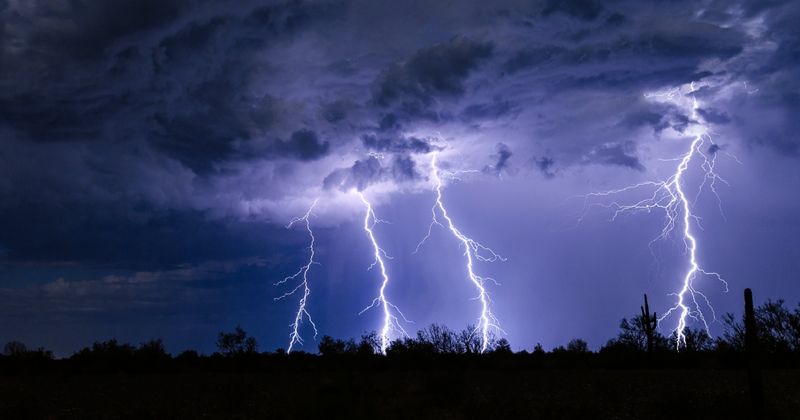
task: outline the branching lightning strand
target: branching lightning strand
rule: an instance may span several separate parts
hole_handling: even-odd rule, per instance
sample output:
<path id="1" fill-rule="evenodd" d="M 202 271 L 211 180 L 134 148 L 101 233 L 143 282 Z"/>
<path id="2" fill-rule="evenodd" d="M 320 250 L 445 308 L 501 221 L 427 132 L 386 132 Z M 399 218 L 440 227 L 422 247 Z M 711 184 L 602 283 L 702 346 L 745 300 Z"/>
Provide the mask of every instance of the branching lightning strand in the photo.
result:
<path id="1" fill-rule="evenodd" d="M 319 263 L 315 261 L 315 237 L 310 224 L 310 218 L 318 200 L 317 198 L 312 204 L 303 216 L 292 219 L 288 224 L 286 228 L 292 228 L 296 223 L 303 222 L 306 230 L 309 236 L 310 243 L 307 249 L 309 250 L 309 258 L 306 264 L 300 267 L 297 272 L 276 283 L 275 287 L 297 279 L 302 279 L 295 288 L 274 299 L 276 301 L 287 298 L 302 289 L 302 296 L 299 301 L 298 308 L 295 314 L 294 320 L 290 325 L 291 331 L 289 335 L 289 341 L 287 353 L 291 353 L 295 345 L 303 345 L 303 340 L 299 332 L 304 317 L 313 328 L 315 340 L 318 333 L 316 326 L 310 314 L 307 310 L 307 303 L 311 290 L 309 286 L 308 274 L 312 266 Z"/>
<path id="2" fill-rule="evenodd" d="M 431 178 L 435 184 L 436 200 L 431 210 L 432 221 L 426 234 L 418 244 L 414 252 L 418 252 L 420 248 L 429 238 L 435 225 L 448 229 L 461 243 L 465 249 L 466 269 L 470 280 L 478 291 L 476 299 L 480 301 L 481 309 L 476 329 L 481 335 L 481 353 L 485 352 L 491 340 L 491 328 L 502 331 L 498 321 L 492 312 L 490 306 L 492 302 L 485 283 L 488 281 L 498 284 L 493 278 L 477 275 L 474 270 L 474 261 L 489 262 L 506 261 L 506 259 L 491 249 L 477 242 L 463 234 L 455 225 L 448 213 L 444 204 L 442 191 L 443 181 L 437 163 L 438 152 L 434 152 L 431 161 Z M 444 225 L 438 218 L 437 209 L 445 223 Z"/>
<path id="3" fill-rule="evenodd" d="M 397 315 L 393 315 L 395 311 L 405 322 L 410 322 L 398 307 L 391 303 L 387 298 L 386 293 L 386 289 L 390 281 L 384 258 L 392 259 L 379 245 L 373 230 L 378 223 L 387 223 L 375 215 L 372 205 L 366 198 L 363 193 L 359 192 L 359 197 L 364 204 L 366 209 L 363 228 L 367 235 L 372 245 L 374 252 L 374 260 L 367 270 L 370 270 L 377 265 L 380 270 L 382 280 L 378 296 L 373 300 L 371 304 L 358 313 L 361 314 L 370 309 L 376 307 L 380 307 L 384 313 L 383 324 L 380 333 L 380 352 L 385 355 L 390 343 L 390 336 L 393 330 L 405 336 L 409 336 L 400 323 Z"/>
<path id="4" fill-rule="evenodd" d="M 700 264 L 697 257 L 698 241 L 691 226 L 696 225 L 702 229 L 700 218 L 693 213 L 692 206 L 706 185 L 716 197 L 721 212 L 721 201 L 716 189 L 716 182 L 728 183 L 715 172 L 716 156 L 719 149 L 707 133 L 701 132 L 693 139 L 687 152 L 674 160 L 679 162 L 674 173 L 668 179 L 661 181 L 649 181 L 614 190 L 586 194 L 586 206 L 597 206 L 614 209 L 612 220 L 623 213 L 634 211 L 644 211 L 648 212 L 659 209 L 665 212 L 665 223 L 660 233 L 651 243 L 667 238 L 674 230 L 679 222 L 682 226 L 682 236 L 688 258 L 689 267 L 683 277 L 681 289 L 669 295 L 677 297 L 677 302 L 660 317 L 659 322 L 674 314 L 678 314 L 678 323 L 674 330 L 677 350 L 686 345 L 687 318 L 691 318 L 702 323 L 707 334 L 711 335 L 708 321 L 702 308 L 708 308 L 712 316 L 712 320 L 716 320 L 716 313 L 708 297 L 694 286 L 698 276 L 712 277 L 723 284 L 725 293 L 728 291 L 728 283 L 719 273 L 705 270 Z M 704 176 L 694 200 L 689 199 L 682 183 L 683 177 L 691 162 L 695 158 L 700 159 L 700 167 L 703 171 Z M 652 195 L 632 204 L 625 204 L 615 201 L 608 203 L 588 203 L 591 198 L 605 198 L 647 187 L 655 188 Z M 693 95 L 693 119 L 697 121 L 698 102 Z M 663 94 L 670 97 L 678 93 L 677 89 Z M 705 151 L 703 147 L 707 141 L 710 145 Z M 693 83 L 690 91 L 695 90 Z"/>

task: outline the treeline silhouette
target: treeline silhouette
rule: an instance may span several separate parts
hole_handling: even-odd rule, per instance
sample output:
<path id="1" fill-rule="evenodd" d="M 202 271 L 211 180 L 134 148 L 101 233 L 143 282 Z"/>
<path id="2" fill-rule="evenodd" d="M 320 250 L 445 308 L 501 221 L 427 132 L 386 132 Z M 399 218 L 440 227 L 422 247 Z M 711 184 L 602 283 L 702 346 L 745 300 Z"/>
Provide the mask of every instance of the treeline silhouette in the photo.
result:
<path id="1" fill-rule="evenodd" d="M 192 349 L 173 356 L 167 352 L 161 339 L 150 340 L 137 346 L 112 340 L 95 343 L 64 359 L 56 359 L 51 351 L 42 348 L 29 349 L 21 342 L 13 341 L 6 344 L 0 357 L 0 372 L 7 373 L 60 369 L 73 371 L 106 372 L 112 371 L 158 372 L 205 370 L 241 370 L 278 369 L 282 367 L 329 367 L 361 365 L 367 367 L 402 367 L 410 364 L 446 367 L 466 365 L 516 368 L 523 366 L 538 368 L 612 367 L 619 368 L 662 367 L 739 367 L 743 363 L 746 344 L 745 320 L 728 313 L 722 319 L 724 330 L 722 335 L 712 339 L 701 329 L 686 329 L 685 344 L 678 352 L 675 345 L 675 335 L 665 336 L 655 329 L 655 314 L 650 314 L 646 301 L 639 315 L 621 320 L 617 336 L 609 340 L 596 352 L 591 350 L 587 342 L 577 338 L 546 352 L 539 343 L 533 349 L 514 352 L 506 339 L 492 337 L 486 352 L 481 354 L 480 334 L 473 325 L 456 332 L 443 325 L 433 324 L 417 332 L 416 336 L 396 339 L 389 346 L 385 357 L 379 354 L 379 338 L 375 332 L 362 335 L 358 341 L 351 339 L 345 340 L 324 336 L 318 340 L 317 353 L 298 351 L 288 354 L 282 349 L 270 352 L 259 352 L 257 340 L 238 326 L 232 331 L 219 333 L 216 341 L 217 351 L 209 355 L 202 355 Z M 800 305 L 789 309 L 783 300 L 771 300 L 753 309 L 761 362 L 764 367 L 800 367 Z"/>

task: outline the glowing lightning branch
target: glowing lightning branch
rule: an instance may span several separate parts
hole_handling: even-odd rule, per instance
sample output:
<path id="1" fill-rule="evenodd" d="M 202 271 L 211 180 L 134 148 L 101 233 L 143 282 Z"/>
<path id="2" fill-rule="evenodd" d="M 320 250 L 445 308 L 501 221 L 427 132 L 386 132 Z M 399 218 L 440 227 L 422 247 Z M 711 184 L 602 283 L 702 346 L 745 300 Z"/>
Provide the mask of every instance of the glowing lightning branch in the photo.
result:
<path id="1" fill-rule="evenodd" d="M 699 276 L 711 277 L 721 282 L 727 292 L 729 286 L 719 273 L 708 271 L 702 268 L 698 261 L 697 254 L 698 242 L 692 228 L 695 223 L 700 228 L 700 218 L 691 211 L 696 198 L 690 202 L 682 182 L 685 174 L 693 159 L 700 159 L 700 167 L 704 173 L 704 178 L 698 189 L 698 196 L 706 185 L 721 203 L 714 184 L 718 181 L 728 184 L 715 172 L 716 154 L 720 149 L 703 130 L 691 142 L 687 152 L 675 160 L 678 164 L 673 175 L 662 181 L 649 181 L 614 190 L 589 194 L 584 198 L 608 197 L 647 187 L 653 188 L 653 194 L 633 204 L 624 204 L 614 201 L 610 203 L 594 203 L 590 205 L 615 209 L 612 220 L 622 213 L 633 211 L 650 211 L 659 209 L 665 212 L 665 223 L 660 234 L 654 241 L 666 238 L 679 223 L 682 227 L 682 235 L 688 257 L 689 266 L 682 280 L 682 285 L 678 292 L 671 294 L 677 298 L 675 305 L 665 312 L 660 321 L 675 313 L 679 316 L 674 332 L 676 336 L 676 349 L 686 345 L 685 329 L 687 325 L 687 317 L 702 322 L 706 332 L 710 336 L 709 324 L 702 310 L 703 305 L 709 309 L 714 320 L 716 316 L 714 309 L 706 295 L 695 287 L 695 282 Z M 693 96 L 693 119 L 697 121 L 697 101 Z M 678 91 L 671 91 L 665 95 L 670 97 Z M 703 147 L 707 141 L 709 147 Z M 693 83 L 690 88 L 695 91 Z"/>
<path id="2" fill-rule="evenodd" d="M 274 285 L 277 286 L 299 278 L 302 279 L 295 288 L 274 299 L 276 301 L 292 295 L 302 289 L 302 295 L 293 322 L 290 326 L 291 330 L 287 353 L 290 353 L 295 345 L 302 345 L 303 341 L 299 333 L 299 329 L 304 318 L 308 320 L 314 331 L 314 339 L 318 333 L 315 323 L 306 308 L 309 296 L 311 292 L 308 281 L 308 273 L 312 265 L 319 264 L 314 260 L 315 254 L 315 238 L 310 225 L 310 217 L 314 208 L 319 200 L 315 200 L 304 215 L 291 220 L 287 226 L 287 229 L 299 222 L 303 222 L 310 239 L 310 244 L 308 248 L 310 252 L 309 258 L 306 264 L 302 266 L 295 274 L 286 277 Z"/>
<path id="3" fill-rule="evenodd" d="M 362 310 L 359 314 L 364 312 L 373 307 L 381 307 L 383 311 L 384 315 L 383 325 L 380 334 L 380 352 L 385 355 L 390 342 L 390 335 L 393 330 L 398 332 L 408 337 L 408 335 L 401 325 L 397 316 L 393 314 L 394 310 L 405 322 L 409 322 L 399 308 L 390 302 L 386 296 L 386 289 L 389 283 L 389 278 L 384 260 L 383 258 L 392 259 L 379 245 L 375 237 L 373 230 L 375 225 L 384 221 L 376 217 L 371 204 L 361 192 L 359 192 L 360 199 L 364 203 L 366 210 L 363 228 L 371 242 L 374 252 L 374 260 L 368 269 L 373 269 L 377 264 L 381 273 L 382 281 L 378 296 L 373 300 L 371 304 Z"/>
<path id="4" fill-rule="evenodd" d="M 430 236 L 433 226 L 437 225 L 448 229 L 463 245 L 465 249 L 466 267 L 469 278 L 478 291 L 477 299 L 481 304 L 481 310 L 476 330 L 481 332 L 481 353 L 485 352 L 490 342 L 490 329 L 493 328 L 502 331 L 497 320 L 490 310 L 491 299 L 486 289 L 485 281 L 497 282 L 490 277 L 482 277 L 475 273 L 473 264 L 475 260 L 483 262 L 505 261 L 506 259 L 496 253 L 491 249 L 477 242 L 463 234 L 456 226 L 448 214 L 443 202 L 442 191 L 443 184 L 437 164 L 437 152 L 433 152 L 431 163 L 431 177 L 435 184 L 436 201 L 431 210 L 432 220 L 427 233 L 417 246 L 415 254 Z M 437 208 L 446 224 L 444 224 L 438 219 Z"/>

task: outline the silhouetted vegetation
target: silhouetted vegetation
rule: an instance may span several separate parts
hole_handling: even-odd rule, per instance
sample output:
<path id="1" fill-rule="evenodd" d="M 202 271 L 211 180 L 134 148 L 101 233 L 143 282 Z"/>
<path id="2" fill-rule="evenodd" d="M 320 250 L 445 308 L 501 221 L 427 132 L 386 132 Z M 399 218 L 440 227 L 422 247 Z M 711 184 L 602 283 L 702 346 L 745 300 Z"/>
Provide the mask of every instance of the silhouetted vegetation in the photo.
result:
<path id="1" fill-rule="evenodd" d="M 24 343 L 17 341 L 11 341 L 4 346 L 3 355 L 13 360 L 51 360 L 55 357 L 51 351 L 40 348 L 33 350 L 28 350 Z"/>
<path id="2" fill-rule="evenodd" d="M 638 314 L 620 321 L 618 334 L 594 352 L 584 339 L 575 338 L 547 352 L 539 343 L 529 351 L 522 349 L 515 352 L 506 338 L 492 337 L 486 352 L 481 354 L 480 332 L 471 324 L 458 331 L 433 323 L 412 336 L 395 339 L 388 348 L 386 357 L 380 354 L 379 337 L 375 332 L 366 333 L 357 340 L 323 336 L 317 340 L 317 355 L 298 350 L 289 354 L 281 348 L 271 352 L 258 352 L 258 342 L 239 326 L 228 332 L 220 332 L 216 340 L 217 352 L 207 356 L 190 349 L 175 356 L 168 353 L 159 338 L 136 345 L 111 340 L 96 342 L 67 358 L 57 359 L 46 349 L 29 350 L 22 342 L 13 341 L 6 344 L 0 357 L 0 375 L 20 379 L 24 374 L 53 372 L 65 377 L 127 373 L 199 378 L 203 375 L 266 375 L 257 383 L 289 399 L 294 398 L 278 387 L 283 380 L 287 387 L 308 387 L 323 393 L 313 378 L 333 378 L 352 392 L 393 392 L 376 379 L 385 375 L 403 383 L 421 378 L 442 378 L 426 385 L 436 392 L 456 392 L 464 398 L 474 398 L 468 387 L 500 386 L 506 380 L 527 381 L 534 377 L 547 377 L 549 382 L 560 383 L 562 376 L 577 375 L 601 393 L 607 387 L 618 387 L 616 378 L 610 383 L 590 372 L 631 372 L 606 375 L 636 382 L 654 370 L 662 372 L 656 382 L 672 376 L 671 371 L 682 372 L 677 380 L 684 384 L 703 382 L 707 374 L 735 387 L 730 396 L 747 391 L 747 382 L 742 375 L 747 364 L 744 354 L 746 339 L 744 319 L 727 314 L 723 317 L 724 332 L 717 338 L 710 338 L 704 330 L 690 329 L 685 332 L 686 346 L 677 351 L 674 336 L 667 337 L 656 329 L 655 313 L 650 313 L 646 300 Z M 800 375 L 778 376 L 768 369 L 800 369 L 800 306 L 790 310 L 781 300 L 767 302 L 753 310 L 765 379 L 765 395 L 782 391 L 789 399 L 767 402 L 774 406 L 785 405 L 793 410 L 800 408 L 800 395 L 787 390 L 800 383 Z M 250 400 L 252 392 L 236 387 L 235 393 L 212 398 L 231 399 L 230 407 L 240 407 L 239 400 Z M 740 405 L 729 413 L 733 416 L 748 408 L 737 400 L 713 394 L 711 400 Z M 371 384 L 377 390 L 363 390 L 361 380 Z M 779 411 L 775 418 L 792 418 L 781 414 L 792 411 Z M 707 384 L 714 390 L 720 384 Z M 461 412 L 469 417 L 476 413 Z"/>
<path id="3" fill-rule="evenodd" d="M 652 353 L 677 357 L 698 353 L 728 355 L 742 353 L 745 348 L 745 331 L 744 320 L 729 313 L 722 317 L 724 328 L 721 336 L 713 339 L 702 329 L 687 329 L 685 333 L 686 343 L 678 350 L 675 345 L 675 336 L 667 337 L 656 329 L 655 313 L 650 314 L 646 301 L 638 315 L 620 320 L 618 335 L 593 352 L 585 340 L 576 338 L 547 352 L 539 343 L 529 352 L 522 350 L 514 353 L 507 339 L 491 337 L 486 354 L 533 357 L 583 354 L 602 361 L 605 355 L 611 360 L 620 355 L 627 357 Z M 175 357 L 166 352 L 162 339 L 153 339 L 136 346 L 113 339 L 95 343 L 58 362 L 68 362 L 78 366 L 100 369 L 116 366 L 159 367 L 178 361 L 184 364 L 215 358 L 234 359 L 245 357 L 287 357 L 283 348 L 272 352 L 258 353 L 258 342 L 238 325 L 231 332 L 219 332 L 216 342 L 218 352 L 210 356 L 202 355 L 193 350 L 187 350 Z M 456 332 L 443 325 L 431 324 L 411 336 L 394 339 L 387 350 L 387 358 L 444 355 L 467 356 L 479 356 L 481 344 L 479 331 L 472 324 Z M 774 301 L 770 300 L 754 309 L 761 354 L 782 356 L 800 355 L 800 305 L 792 310 L 782 300 Z M 379 339 L 375 331 L 362 335 L 358 341 L 351 339 L 346 340 L 323 336 L 317 343 L 318 354 L 323 357 L 347 356 L 370 357 L 379 355 Z M 54 361 L 53 353 L 43 348 L 29 350 L 24 343 L 12 341 L 4 345 L 2 359 L 4 367 L 19 361 Z M 314 355 L 303 352 L 292 354 Z"/>
<path id="4" fill-rule="evenodd" d="M 258 347 L 257 340 L 253 337 L 248 337 L 246 332 L 239 326 L 236 326 L 235 331 L 228 333 L 220 332 L 216 343 L 220 354 L 227 357 L 231 357 L 247 355 L 252 355 L 257 353 Z"/>
<path id="5" fill-rule="evenodd" d="M 755 320 L 758 333 L 758 338 L 761 352 L 770 353 L 787 353 L 800 351 L 800 303 L 793 311 L 786 307 L 784 300 L 769 301 L 755 308 Z M 744 315 L 738 319 L 732 314 L 728 313 L 724 317 L 725 331 L 723 337 L 719 341 L 720 345 L 732 350 L 743 351 L 745 344 L 745 336 Z"/>

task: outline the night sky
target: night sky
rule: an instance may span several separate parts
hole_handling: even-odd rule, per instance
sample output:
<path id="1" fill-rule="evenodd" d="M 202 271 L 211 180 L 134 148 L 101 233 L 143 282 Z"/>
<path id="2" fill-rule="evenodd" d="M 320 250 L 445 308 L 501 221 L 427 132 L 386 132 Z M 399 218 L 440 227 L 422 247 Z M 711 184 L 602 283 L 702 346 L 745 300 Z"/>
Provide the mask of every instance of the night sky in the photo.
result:
<path id="1" fill-rule="evenodd" d="M 696 285 L 713 302 L 718 314 L 740 310 L 742 288 L 753 287 L 757 302 L 781 297 L 794 306 L 800 299 L 800 34 L 800 3 L 791 1 L 309 1 L 305 2 L 132 0 L 92 1 L 0 0 L 0 342 L 19 340 L 66 355 L 94 341 L 112 338 L 135 343 L 161 336 L 169 350 L 213 351 L 216 334 L 239 324 L 258 339 L 262 351 L 286 346 L 298 295 L 274 302 L 288 288 L 272 286 L 308 259 L 307 237 L 301 226 L 285 226 L 320 198 L 310 221 L 316 235 L 318 265 L 311 267 L 308 309 L 321 333 L 344 338 L 381 328 L 379 310 L 358 314 L 376 295 L 380 281 L 362 225 L 365 210 L 354 189 L 372 200 L 377 216 L 391 223 L 376 225 L 376 236 L 388 254 L 389 296 L 413 323 L 405 326 L 410 332 L 436 321 L 457 330 L 477 321 L 479 307 L 464 268 L 463 250 L 448 232 L 436 227 L 420 252 L 412 253 L 428 227 L 435 197 L 429 172 L 434 151 L 447 171 L 466 171 L 442 190 L 449 213 L 462 231 L 508 259 L 504 262 L 476 263 L 476 270 L 500 284 L 487 283 L 494 311 L 514 349 L 557 346 L 579 336 L 596 349 L 616 334 L 620 319 L 636 315 L 644 292 L 659 315 L 672 305 L 688 261 L 679 232 L 651 244 L 665 224 L 663 211 L 629 213 L 611 221 L 613 209 L 586 206 L 582 195 L 669 177 L 699 129 L 717 145 L 706 149 L 723 181 L 698 194 L 704 173 L 694 161 L 683 180 L 703 230 L 696 226 L 699 261 L 728 280 L 730 292 L 714 279 L 700 278 Z M 306 323 L 302 332 L 310 352 L 317 348 Z M 660 324 L 667 335 L 678 320 L 669 317 Z M 628 201 L 647 196 L 645 191 L 617 198 Z"/>

